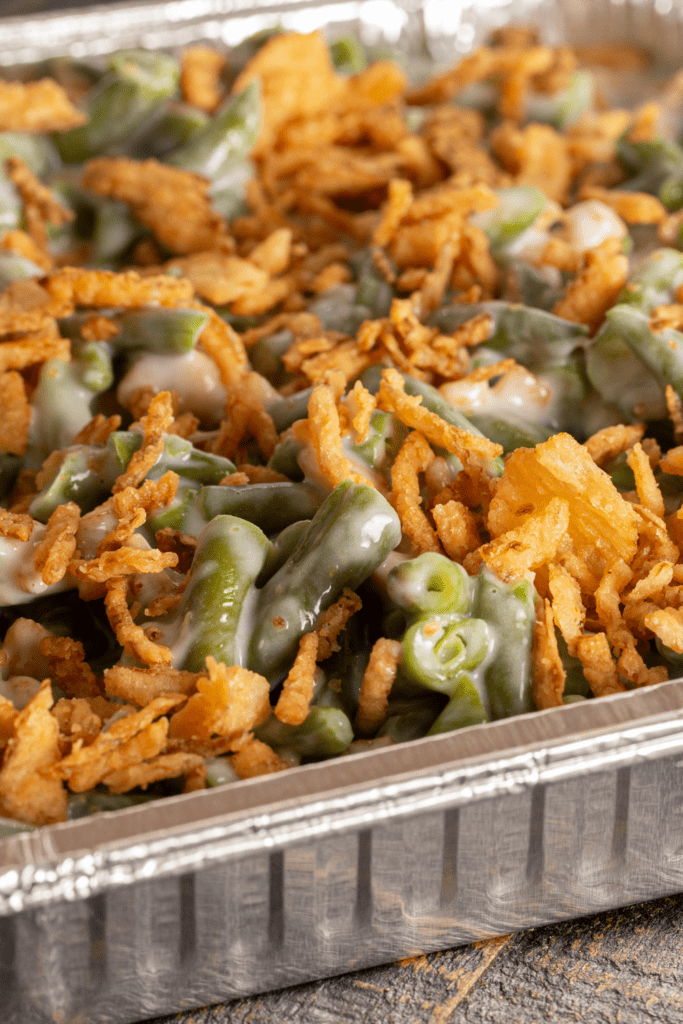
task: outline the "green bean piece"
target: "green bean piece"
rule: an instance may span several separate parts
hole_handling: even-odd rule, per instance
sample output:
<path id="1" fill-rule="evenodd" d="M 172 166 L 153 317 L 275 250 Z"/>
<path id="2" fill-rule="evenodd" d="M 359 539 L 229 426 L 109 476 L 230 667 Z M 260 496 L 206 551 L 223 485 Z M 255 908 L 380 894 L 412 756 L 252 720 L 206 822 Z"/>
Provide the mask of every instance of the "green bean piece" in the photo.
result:
<path id="1" fill-rule="evenodd" d="M 151 158 L 162 159 L 174 150 L 188 144 L 193 137 L 209 123 L 210 117 L 201 110 L 189 104 L 178 101 L 170 100 L 164 107 L 160 108 L 152 121 L 141 136 L 134 152 L 138 159 Z"/>
<path id="2" fill-rule="evenodd" d="M 83 376 L 89 368 L 87 364 L 74 359 L 70 362 L 58 359 L 52 359 L 45 362 L 41 368 L 38 385 L 32 399 L 35 415 L 31 425 L 27 461 L 31 462 L 38 461 L 39 466 L 53 450 L 66 448 L 71 445 L 74 437 L 92 417 L 91 406 L 95 393 L 84 381 Z"/>
<path id="3" fill-rule="evenodd" d="M 208 758 L 205 763 L 207 770 L 207 786 L 211 788 L 239 781 L 239 777 L 232 766 L 230 758 L 226 757 Z"/>
<path id="4" fill-rule="evenodd" d="M 481 413 L 474 414 L 470 413 L 468 418 L 483 434 L 491 440 L 502 445 L 505 455 L 520 447 L 532 447 L 549 439 L 554 431 L 541 425 L 510 414 L 505 417 L 488 415 Z"/>
<path id="5" fill-rule="evenodd" d="M 658 380 L 663 390 L 667 385 L 671 385 L 679 396 L 683 396 L 683 333 L 672 328 L 668 328 L 655 332 L 650 329 L 648 315 L 629 306 L 617 305 L 607 312 L 607 320 L 618 335 Z"/>
<path id="6" fill-rule="evenodd" d="M 582 702 L 588 699 L 586 696 L 578 694 L 569 694 L 565 693 L 563 696 L 563 704 L 568 705 Z"/>
<path id="7" fill-rule="evenodd" d="M 13 156 L 19 157 L 37 177 L 44 178 L 57 169 L 59 162 L 59 157 L 53 141 L 48 135 L 35 133 L 3 132 L 0 136 L 0 165 L 4 165 L 7 158 Z"/>
<path id="8" fill-rule="evenodd" d="M 678 667 L 683 665 L 683 654 L 675 651 L 664 643 L 659 637 L 655 638 L 656 649 L 664 660 Z"/>
<path id="9" fill-rule="evenodd" d="M 304 480 L 304 473 L 299 464 L 298 458 L 304 446 L 293 437 L 287 437 L 277 445 L 268 463 L 268 467 L 286 476 L 294 482 L 300 482 Z"/>
<path id="10" fill-rule="evenodd" d="M 115 200 L 101 199 L 93 205 L 93 215 L 94 221 L 90 240 L 92 248 L 91 258 L 93 263 L 107 268 L 111 266 L 118 267 L 125 255 L 145 234 L 145 230 L 126 204 Z"/>
<path id="11" fill-rule="evenodd" d="M 473 725 L 489 722 L 489 717 L 474 681 L 466 672 L 462 672 L 458 677 L 449 702 L 433 723 L 426 735 L 436 735 Z"/>
<path id="12" fill-rule="evenodd" d="M 657 196 L 661 189 L 674 178 L 680 178 L 683 174 L 683 150 L 676 143 L 660 137 L 649 141 L 633 142 L 628 139 L 629 127 L 617 141 L 616 150 L 618 158 L 627 172 L 633 175 L 624 183 L 624 187 L 631 191 L 645 191 Z"/>
<path id="13" fill-rule="evenodd" d="M 638 307 L 643 313 L 650 314 L 657 306 L 671 302 L 676 291 L 683 282 L 683 254 L 675 249 L 663 248 L 657 250 L 645 259 L 638 269 L 633 273 L 619 295 L 617 301 L 618 305 L 626 305 Z"/>
<path id="14" fill-rule="evenodd" d="M 276 430 L 280 433 L 289 428 L 295 421 L 306 418 L 308 404 L 313 388 L 311 387 L 276 401 L 269 405 L 267 409 L 273 420 Z"/>
<path id="15" fill-rule="evenodd" d="M 571 77 L 567 87 L 551 96 L 541 93 L 531 93 L 527 99 L 526 119 L 535 123 L 547 123 L 561 131 L 573 123 L 587 111 L 592 109 L 594 104 L 595 82 L 592 73 L 584 71 L 577 71 Z"/>
<path id="16" fill-rule="evenodd" d="M 563 295 L 565 291 L 565 282 L 561 275 L 556 276 L 545 269 L 535 267 L 520 259 L 507 257 L 505 263 L 507 284 L 506 293 L 525 306 L 540 309 L 547 312 L 551 311 L 555 304 Z"/>
<path id="17" fill-rule="evenodd" d="M 366 306 L 357 305 L 355 299 L 356 290 L 354 286 L 350 285 L 340 285 L 323 293 L 309 305 L 308 312 L 318 317 L 324 330 L 333 330 L 342 332 L 354 337 L 362 323 L 372 317 L 370 309 Z"/>
<path id="18" fill-rule="evenodd" d="M 355 36 L 348 34 L 339 38 L 330 44 L 330 52 L 333 63 L 337 71 L 341 73 L 356 74 L 365 69 L 367 65 L 367 60 L 361 43 Z"/>
<path id="19" fill-rule="evenodd" d="M 400 372 L 405 382 L 405 392 L 410 395 L 422 397 L 424 406 L 452 425 L 481 437 L 485 436 L 457 409 L 446 400 L 436 388 L 407 374 Z M 381 379 L 382 367 L 376 364 L 367 369 L 361 376 L 361 382 L 371 393 L 376 394 L 379 390 Z M 502 458 L 496 458 L 488 461 L 488 468 L 494 475 L 498 476 L 502 475 L 503 465 Z"/>
<path id="20" fill-rule="evenodd" d="M 254 81 L 247 86 L 245 90 L 236 97 L 229 97 L 204 127 L 195 131 L 185 145 L 171 153 L 166 161 L 173 166 L 200 174 L 212 181 L 220 189 L 220 183 L 237 165 L 246 164 L 260 127 L 260 91 L 258 82 Z"/>
<path id="21" fill-rule="evenodd" d="M 30 514 L 39 521 L 45 523 L 58 506 L 70 501 L 74 502 L 85 512 L 93 510 L 107 494 L 107 483 L 90 465 L 93 450 L 91 446 L 76 446 L 67 451 L 52 481 L 41 490 L 32 501 L 30 507 Z"/>
<path id="22" fill-rule="evenodd" d="M 176 472 L 182 481 L 201 486 L 216 485 L 227 475 L 235 472 L 235 466 L 229 459 L 194 447 L 190 441 L 173 434 L 167 434 L 165 440 L 164 449 L 159 459 L 148 473 L 148 477 L 153 480 L 158 479 L 169 470 Z M 132 435 L 138 439 L 137 448 L 142 443 L 142 434 Z"/>
<path id="23" fill-rule="evenodd" d="M 558 649 L 566 674 L 564 690 L 564 695 L 579 695 L 588 698 L 591 694 L 590 686 L 583 672 L 583 666 L 579 659 L 569 654 L 566 643 L 560 633 L 556 630 Z"/>
<path id="24" fill-rule="evenodd" d="M 415 707 L 410 707 L 407 701 L 405 710 L 394 712 L 391 708 L 385 721 L 377 733 L 377 737 L 388 736 L 396 743 L 404 742 L 420 738 L 428 734 L 439 714 L 438 707 L 420 702 L 411 702 Z"/>
<path id="25" fill-rule="evenodd" d="M 202 532 L 199 538 L 186 588 L 173 620 L 180 631 L 171 645 L 174 651 L 177 667 L 191 671 L 204 669 L 207 654 L 228 665 L 244 664 L 243 644 L 239 642 L 238 631 L 243 604 L 265 562 L 270 543 L 259 528 L 231 515 L 220 515 L 213 519 Z"/>
<path id="26" fill-rule="evenodd" d="M 493 654 L 486 668 L 484 678 L 490 701 L 490 711 L 492 721 L 533 710 L 531 695 L 531 650 L 535 617 L 533 587 L 525 580 L 509 585 L 500 582 L 485 566 L 478 575 L 478 585 L 472 612 L 486 621 L 494 638 Z"/>
<path id="27" fill-rule="evenodd" d="M 413 687 L 436 691 L 451 696 L 462 672 L 476 668 L 489 654 L 493 639 L 487 622 L 482 618 L 465 618 L 461 615 L 442 612 L 419 620 L 408 627 L 403 639 L 400 669 L 402 679 Z"/>
<path id="28" fill-rule="evenodd" d="M 513 358 L 536 374 L 557 367 L 566 365 L 576 351 L 587 346 L 588 329 L 583 325 L 568 321 L 544 310 L 501 301 L 493 301 L 475 304 L 445 307 L 431 317 L 430 322 L 445 333 L 451 332 L 476 315 L 483 312 L 492 318 L 492 332 L 486 344 L 489 349 Z"/>
<path id="29" fill-rule="evenodd" d="M 114 374 L 110 349 L 106 343 L 94 341 L 88 341 L 76 346 L 75 353 L 80 379 L 83 385 L 89 390 L 97 394 L 107 391 L 114 384 Z"/>
<path id="30" fill-rule="evenodd" d="M 594 339 L 586 355 L 586 372 L 592 385 L 605 401 L 613 405 L 616 411 L 615 421 L 621 418 L 631 423 L 663 418 L 667 413 L 664 391 L 658 378 L 645 364 L 636 352 L 632 350 L 617 328 L 608 318 Z M 625 305 L 613 308 L 629 309 Z"/>
<path id="31" fill-rule="evenodd" d="M 256 582 L 257 587 L 261 587 L 282 567 L 302 541 L 310 525 L 310 520 L 303 520 L 293 523 L 281 530 L 277 537 L 273 539 L 261 572 Z"/>
<path id="32" fill-rule="evenodd" d="M 291 331 L 286 329 L 259 340 L 249 351 L 249 356 L 252 367 L 259 373 L 270 381 L 275 387 L 279 387 L 287 381 L 290 377 L 284 366 L 281 358 L 291 345 L 294 339 Z M 275 405 L 281 405 L 278 401 Z M 286 402 L 287 398 L 281 401 Z"/>
<path id="33" fill-rule="evenodd" d="M 354 304 L 359 307 L 364 307 L 369 310 L 370 318 L 376 318 L 385 316 L 389 314 L 394 295 L 393 289 L 375 267 L 373 260 L 373 255 L 371 249 L 364 249 L 351 257 L 350 262 L 354 270 L 357 283 L 354 299 Z"/>
<path id="34" fill-rule="evenodd" d="M 291 749 L 301 756 L 319 759 L 335 756 L 343 752 L 353 740 L 353 729 L 348 717 L 341 709 L 333 707 L 311 707 L 306 720 L 299 726 L 284 725 L 273 715 L 264 723 L 255 729 L 256 737 L 276 748 L 283 747 Z"/>
<path id="35" fill-rule="evenodd" d="M 179 67 L 177 61 L 169 56 L 156 52 L 141 50 L 130 50 L 114 54 L 109 60 L 109 72 L 86 94 L 83 105 L 88 121 L 81 126 L 55 134 L 55 141 L 61 157 L 66 163 L 80 163 L 100 153 L 109 152 L 127 139 L 148 119 L 154 108 L 177 91 L 179 78 Z"/>
<path id="36" fill-rule="evenodd" d="M 19 227 L 22 219 L 22 205 L 16 190 L 3 169 L 0 169 L 0 232 L 8 231 Z"/>
<path id="37" fill-rule="evenodd" d="M 301 636 L 313 627 L 320 613 L 338 599 L 345 587 L 355 590 L 381 563 L 401 539 L 401 527 L 396 513 L 379 492 L 368 486 L 345 481 L 336 487 L 319 508 L 302 541 L 283 566 L 260 591 L 255 611 L 255 623 L 250 651 L 249 667 L 272 679 L 277 677 L 294 657 Z"/>
<path id="38" fill-rule="evenodd" d="M 43 276 L 44 270 L 36 264 L 22 256 L 8 252 L 0 254 L 0 290 L 4 289 L 12 282 L 16 280 L 24 280 L 30 278 Z"/>
<path id="39" fill-rule="evenodd" d="M 409 432 L 408 428 L 392 413 L 375 410 L 371 415 L 367 438 L 361 443 L 354 444 L 348 439 L 343 439 L 343 445 L 350 457 L 359 459 L 374 470 L 383 471 L 388 476 L 393 462 Z"/>
<path id="40" fill-rule="evenodd" d="M 474 593 L 474 582 L 461 565 L 438 553 L 427 552 L 415 558 L 405 560 L 393 568 L 387 577 L 387 590 L 390 600 L 407 614 L 410 618 L 430 616 L 434 614 L 450 612 L 465 615 L 469 610 Z"/>
<path id="41" fill-rule="evenodd" d="M 547 198 L 543 192 L 533 186 L 513 186 L 495 190 L 500 200 L 499 205 L 493 209 L 475 214 L 471 219 L 488 237 L 492 253 L 498 253 L 532 225 L 547 206 Z"/>
<path id="42" fill-rule="evenodd" d="M 197 534 L 203 526 L 217 515 L 229 514 L 253 523 L 270 534 L 275 534 L 294 523 L 312 518 L 324 500 L 324 492 L 311 484 L 277 482 L 235 486 L 207 486 L 198 491 L 183 521 L 183 532 Z"/>
<path id="43" fill-rule="evenodd" d="M 193 350 L 208 319 L 208 314 L 199 310 L 158 308 L 124 312 L 115 318 L 121 331 L 110 341 L 116 352 L 141 350 L 162 354 L 182 354 Z"/>

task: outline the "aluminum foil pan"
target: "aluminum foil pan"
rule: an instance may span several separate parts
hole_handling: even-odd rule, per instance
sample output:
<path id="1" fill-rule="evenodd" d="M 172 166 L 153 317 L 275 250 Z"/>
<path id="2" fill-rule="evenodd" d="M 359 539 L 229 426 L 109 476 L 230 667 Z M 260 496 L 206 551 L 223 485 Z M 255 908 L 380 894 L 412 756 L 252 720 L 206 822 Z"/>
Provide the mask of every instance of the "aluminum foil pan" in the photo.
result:
<path id="1" fill-rule="evenodd" d="M 3 1024 L 119 1024 L 295 983 L 683 890 L 683 679 L 658 687 L 520 717 L 211 790 L 53 826 L 0 841 L 0 970 Z M 550 41 L 626 40 L 653 48 L 666 63 L 681 53 L 683 4 L 584 0 L 342 0 L 327 4 L 293 0 L 167 0 L 0 19 L 0 63 L 8 67 L 62 53 L 83 57 L 135 45 L 176 48 L 201 38 L 232 44 L 263 28 L 354 30 L 366 41 L 429 47 L 437 60 L 451 60 L 507 20 L 538 23 Z"/>

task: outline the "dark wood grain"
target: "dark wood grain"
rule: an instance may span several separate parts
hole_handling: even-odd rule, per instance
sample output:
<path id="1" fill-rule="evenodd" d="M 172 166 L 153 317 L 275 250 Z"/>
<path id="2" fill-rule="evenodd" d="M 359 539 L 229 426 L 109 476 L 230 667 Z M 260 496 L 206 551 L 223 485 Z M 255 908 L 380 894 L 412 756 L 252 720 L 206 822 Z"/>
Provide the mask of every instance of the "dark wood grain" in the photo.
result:
<path id="1" fill-rule="evenodd" d="M 148 1024 L 366 1024 L 567 1024 L 583 1021 L 593 1024 L 642 1024 L 645 1020 L 661 1024 L 679 1024 L 683 1019 L 683 895 L 425 956 L 187 1013 L 160 1018 Z"/>

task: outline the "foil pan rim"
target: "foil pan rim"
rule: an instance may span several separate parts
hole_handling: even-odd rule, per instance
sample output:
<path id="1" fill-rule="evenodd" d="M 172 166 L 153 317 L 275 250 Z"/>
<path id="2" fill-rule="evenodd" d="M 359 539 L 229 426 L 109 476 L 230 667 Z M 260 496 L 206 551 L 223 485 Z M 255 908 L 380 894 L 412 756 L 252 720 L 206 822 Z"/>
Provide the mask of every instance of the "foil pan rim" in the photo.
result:
<path id="1" fill-rule="evenodd" d="M 0 842 L 0 918 L 49 903 L 84 899 L 101 892 L 150 879 L 181 874 L 257 852 L 281 850 L 310 840 L 371 827 L 426 813 L 521 792 L 537 786 L 683 753 L 683 679 L 665 683 L 647 693 L 633 692 L 602 699 L 603 725 L 595 727 L 594 716 L 574 713 L 591 710 L 580 704 L 462 730 L 458 736 L 434 737 L 329 763 L 291 770 L 285 788 L 283 775 L 242 783 L 240 808 L 229 806 L 236 791 L 228 786 L 19 834 Z M 517 743 L 494 751 L 495 733 L 517 737 Z M 336 785 L 319 785 L 322 774 L 336 776 Z M 356 777 L 342 784 L 345 768 L 353 767 Z M 410 746 L 422 754 L 411 766 Z M 653 705 L 649 716 L 641 714 L 646 705 Z M 536 729 L 524 728 L 534 718 Z M 459 746 L 465 755 L 453 756 Z M 438 764 L 439 750 L 445 758 Z"/>

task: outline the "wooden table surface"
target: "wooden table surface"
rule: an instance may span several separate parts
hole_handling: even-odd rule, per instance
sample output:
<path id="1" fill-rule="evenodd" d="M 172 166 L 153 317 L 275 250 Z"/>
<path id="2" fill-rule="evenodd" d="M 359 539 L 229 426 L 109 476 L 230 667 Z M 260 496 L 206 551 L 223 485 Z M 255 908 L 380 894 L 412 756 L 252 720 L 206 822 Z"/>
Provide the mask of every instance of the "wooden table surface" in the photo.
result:
<path id="1" fill-rule="evenodd" d="M 321 981 L 177 1015 L 156 1019 L 148 1024 L 466 1024 L 604 1024 L 679 1024 L 683 1019 L 683 894 L 567 923 L 550 926 Z"/>

